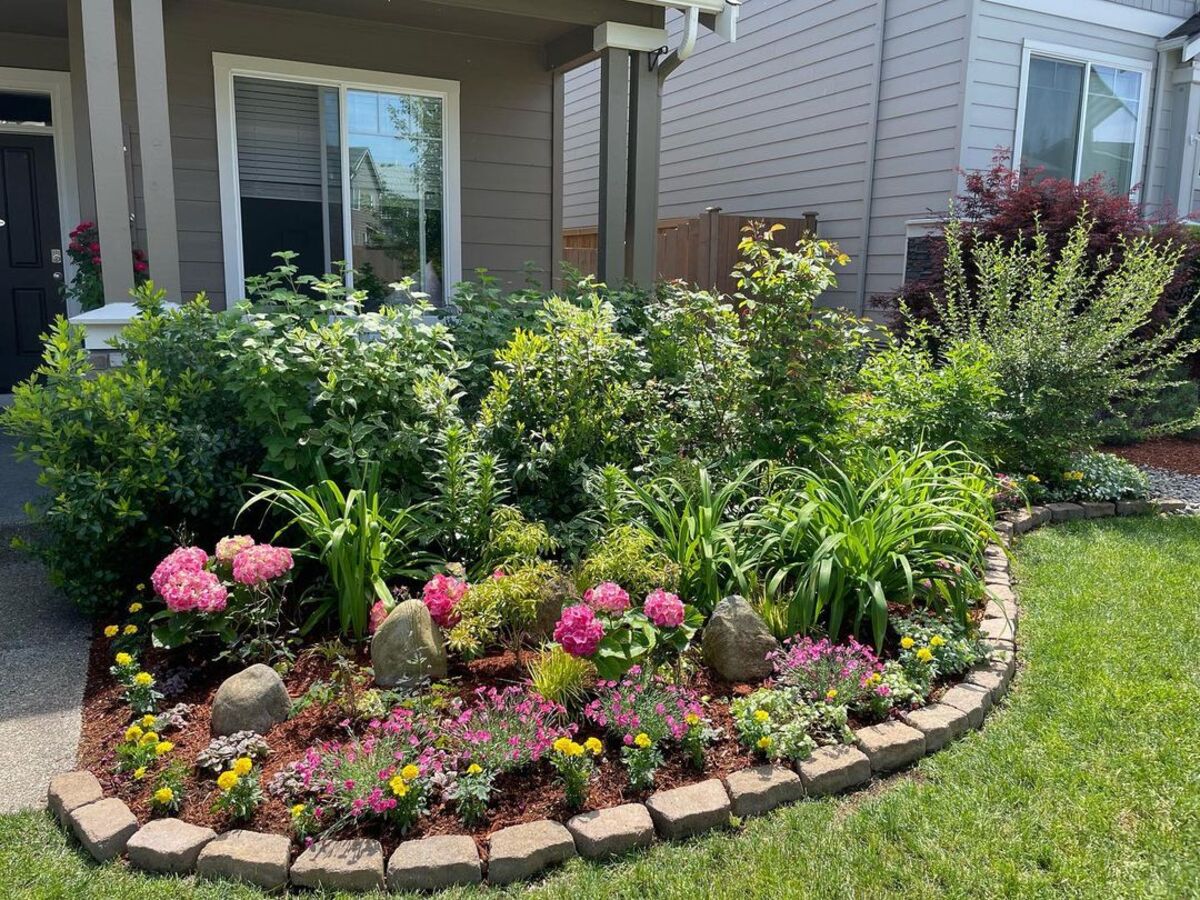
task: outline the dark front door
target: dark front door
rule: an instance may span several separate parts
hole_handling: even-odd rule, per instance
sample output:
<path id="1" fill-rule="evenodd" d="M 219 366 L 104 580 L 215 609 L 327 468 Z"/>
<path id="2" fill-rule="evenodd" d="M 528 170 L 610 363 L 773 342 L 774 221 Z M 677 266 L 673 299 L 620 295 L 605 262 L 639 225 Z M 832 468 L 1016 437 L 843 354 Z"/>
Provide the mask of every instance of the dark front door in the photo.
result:
<path id="1" fill-rule="evenodd" d="M 62 268 L 53 137 L 38 135 L 0 134 L 0 393 L 11 392 L 12 386 L 30 375 L 41 359 L 40 335 L 54 316 L 66 310 L 59 290 Z"/>

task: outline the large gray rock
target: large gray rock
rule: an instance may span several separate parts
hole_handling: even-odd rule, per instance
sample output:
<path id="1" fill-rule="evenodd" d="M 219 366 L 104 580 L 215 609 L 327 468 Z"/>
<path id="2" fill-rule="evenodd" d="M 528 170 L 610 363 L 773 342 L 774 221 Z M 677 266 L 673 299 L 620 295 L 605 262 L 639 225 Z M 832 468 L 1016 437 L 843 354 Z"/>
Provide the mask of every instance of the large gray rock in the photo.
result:
<path id="1" fill-rule="evenodd" d="M 767 657 L 780 646 L 763 621 L 746 600 L 737 595 L 731 595 L 718 603 L 704 629 L 702 643 L 705 662 L 728 681 L 751 681 L 760 680 L 770 675 L 773 667 Z"/>
<path id="2" fill-rule="evenodd" d="M 48 789 L 48 807 L 62 825 L 67 825 L 69 815 L 75 810 L 103 798 L 103 790 L 97 778 L 89 771 L 84 770 L 60 774 L 51 779 Z"/>
<path id="3" fill-rule="evenodd" d="M 365 838 L 354 838 L 343 840 L 321 840 L 311 845 L 291 864 L 290 880 L 295 886 L 336 891 L 382 891 L 385 885 L 383 849 L 379 841 Z"/>
<path id="4" fill-rule="evenodd" d="M 130 838 L 125 848 L 130 864 L 145 871 L 161 873 L 186 874 L 192 871 L 203 847 L 216 838 L 216 833 L 213 829 L 190 824 L 174 818 L 167 818 L 150 821 Z"/>
<path id="5" fill-rule="evenodd" d="M 243 881 L 270 890 L 282 888 L 287 884 L 290 858 L 290 842 L 288 836 L 243 830 L 232 830 L 207 843 L 201 850 L 196 863 L 196 874 L 203 878 L 220 878 Z"/>
<path id="6" fill-rule="evenodd" d="M 228 678 L 220 686 L 212 703 L 211 730 L 214 735 L 230 735 L 240 731 L 249 731 L 265 735 L 273 725 L 288 720 L 291 702 L 281 677 L 271 668 L 262 664 L 255 664 Z"/>
<path id="7" fill-rule="evenodd" d="M 401 843 L 393 853 L 388 863 L 387 886 L 392 892 L 415 891 L 434 891 L 453 886 L 476 884 L 482 882 L 482 866 L 474 839 L 463 835 L 440 835 Z"/>
<path id="8" fill-rule="evenodd" d="M 433 621 L 426 605 L 420 600 L 413 599 L 398 604 L 378 629 L 372 639 L 370 651 L 376 682 L 382 687 L 393 687 L 403 682 L 424 678 L 438 679 L 447 675 L 447 657 L 441 632 Z"/>
<path id="9" fill-rule="evenodd" d="M 138 820 L 124 802 L 116 798 L 107 798 L 78 807 L 68 816 L 73 832 L 79 841 L 98 862 L 105 862 L 115 858 L 123 852 L 128 841 L 138 829 Z"/>

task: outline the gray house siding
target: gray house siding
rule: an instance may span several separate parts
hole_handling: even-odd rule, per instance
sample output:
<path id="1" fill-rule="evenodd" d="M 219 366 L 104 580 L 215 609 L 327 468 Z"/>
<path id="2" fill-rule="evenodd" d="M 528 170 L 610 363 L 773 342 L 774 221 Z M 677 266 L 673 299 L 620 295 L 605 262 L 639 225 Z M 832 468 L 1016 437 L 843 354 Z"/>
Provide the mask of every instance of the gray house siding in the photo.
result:
<path id="1" fill-rule="evenodd" d="M 480 266 L 514 284 L 523 283 L 526 262 L 547 271 L 551 264 L 553 78 L 543 67 L 540 46 L 236 3 L 213 1 L 170 5 L 166 19 L 167 62 L 183 295 L 205 290 L 216 305 L 225 303 L 212 53 L 224 52 L 460 81 L 462 252 L 464 277 Z M 144 222 L 134 89 L 130 80 L 122 85 L 123 115 L 135 149 L 131 163 L 135 216 Z M 123 72 L 132 70 L 128 19 L 118 23 Z M 145 247 L 145 232 L 139 227 L 134 239 Z"/>
<path id="2" fill-rule="evenodd" d="M 0 65 L 5 67 L 60 71 L 69 70 L 68 44 L 66 38 L 50 36 L 7 32 L 0 30 L 0 45 L 4 50 Z"/>

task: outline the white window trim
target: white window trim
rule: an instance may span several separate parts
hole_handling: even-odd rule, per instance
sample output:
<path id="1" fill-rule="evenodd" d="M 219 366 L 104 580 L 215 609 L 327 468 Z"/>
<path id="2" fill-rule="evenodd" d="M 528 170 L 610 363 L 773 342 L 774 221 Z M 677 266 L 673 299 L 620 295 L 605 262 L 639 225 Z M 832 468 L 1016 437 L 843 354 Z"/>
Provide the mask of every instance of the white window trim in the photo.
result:
<path id="1" fill-rule="evenodd" d="M 80 215 L 70 72 L 0 67 L 0 90 L 26 92 L 48 95 L 50 99 L 52 124 L 48 126 L 16 124 L 0 125 L 0 132 L 7 133 L 48 135 L 53 138 L 59 218 L 59 247 L 63 255 L 63 273 L 65 282 L 69 283 L 75 275 L 75 268 L 66 249 L 70 240 L 69 233 L 80 222 Z M 68 308 L 68 313 L 78 312 Z"/>
<path id="2" fill-rule="evenodd" d="M 1149 107 L 1154 62 L 1026 39 L 1023 45 L 1016 125 L 1011 166 L 1018 171 L 1023 152 L 1024 127 L 1031 56 L 1047 57 L 1083 64 L 1101 64 L 1142 73 L 1138 123 L 1131 174 L 1132 186 L 1130 197 L 1133 202 L 1139 202 L 1144 188 L 1145 174 L 1144 169 L 1151 117 Z M 1086 77 L 1083 86 L 1085 97 L 1088 86 Z M 1079 151 L 1077 150 L 1075 169 L 1079 164 Z"/>
<path id="3" fill-rule="evenodd" d="M 1082 22 L 1109 27 L 1158 38 L 1169 33 L 1187 19 L 1180 17 L 1138 8 L 1105 0 L 1073 0 L 1069 3 L 1060 0 L 1056 3 L 1045 0 L 987 0 L 993 4 L 1006 6 L 1040 14 L 1059 17 L 1076 22 Z M 1061 4 L 1060 8 L 1053 8 Z"/>
<path id="4" fill-rule="evenodd" d="M 461 241 L 460 84 L 456 81 L 215 52 L 213 56 L 221 214 L 227 307 L 245 297 L 241 211 L 233 93 L 235 76 L 308 83 L 339 89 L 342 171 L 349 173 L 349 150 L 346 139 L 346 90 L 358 89 L 436 97 L 443 101 L 444 254 L 442 283 L 448 300 L 451 287 L 462 280 Z M 347 241 L 346 256 L 351 256 L 351 202 L 348 179 L 342 185 L 343 232 Z"/>

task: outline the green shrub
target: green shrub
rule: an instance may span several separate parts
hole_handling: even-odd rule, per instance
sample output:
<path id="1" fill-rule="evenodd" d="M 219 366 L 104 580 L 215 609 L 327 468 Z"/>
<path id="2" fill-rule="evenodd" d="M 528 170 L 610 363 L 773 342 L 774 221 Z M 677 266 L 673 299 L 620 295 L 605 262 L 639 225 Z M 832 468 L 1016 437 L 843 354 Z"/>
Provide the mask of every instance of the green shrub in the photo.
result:
<path id="1" fill-rule="evenodd" d="M 1093 261 L 1087 252 L 1092 221 L 1085 215 L 1075 224 L 1057 260 L 1052 262 L 1047 236 L 1039 227 L 1027 245 L 1006 246 L 999 241 L 975 243 L 968 260 L 964 258 L 960 223 L 953 221 L 947 226 L 947 279 L 945 297 L 934 299 L 938 321 L 933 334 L 948 349 L 965 342 L 981 343 L 990 348 L 1002 396 L 997 407 L 1003 427 L 997 436 L 996 454 L 1006 467 L 1035 472 L 1055 471 L 1074 453 L 1089 448 L 1111 424 L 1104 420 L 1153 402 L 1172 383 L 1181 362 L 1200 348 L 1200 341 L 1179 339 L 1191 307 L 1187 305 L 1160 325 L 1152 325 L 1150 317 L 1179 260 L 1179 250 L 1156 245 L 1148 236 L 1122 242 L 1119 263 L 1110 254 Z"/>
<path id="2" fill-rule="evenodd" d="M 458 619 L 447 635 L 447 645 L 457 653 L 468 658 L 479 656 L 484 651 L 502 641 L 517 650 L 539 624 L 551 624 L 571 587 L 556 565 L 542 560 L 520 564 L 504 571 L 501 577 L 487 577 L 473 584 L 454 608 Z"/>
<path id="3" fill-rule="evenodd" d="M 1124 500 L 1146 499 L 1150 494 L 1150 483 L 1146 474 L 1136 466 L 1111 454 L 1099 452 L 1087 452 L 1072 458 L 1063 471 L 1046 474 L 1037 486 L 1036 497 L 1037 501 L 1076 501 L 1109 502 Z"/>
<path id="4" fill-rule="evenodd" d="M 305 485 L 316 480 L 318 462 L 338 481 L 351 481 L 364 463 L 379 464 L 384 486 L 412 493 L 424 484 L 427 454 L 434 436 L 456 412 L 454 371 L 458 364 L 446 327 L 425 323 L 429 308 L 420 301 L 363 313 L 360 295 L 348 295 L 340 276 L 297 276 L 289 254 L 283 253 L 284 264 L 252 283 L 252 303 L 239 306 L 239 319 L 226 338 L 227 379 L 246 421 L 259 435 L 267 454 L 265 473 Z"/>
<path id="5" fill-rule="evenodd" d="M 18 454 L 40 466 L 45 493 L 31 512 L 43 535 L 33 548 L 46 564 L 54 581 L 84 610 L 102 610 L 121 602 L 173 544 L 175 535 L 184 530 L 202 542 L 214 542 L 239 506 L 238 486 L 256 463 L 257 451 L 239 421 L 237 405 L 223 386 L 218 332 L 224 319 L 210 311 L 203 297 L 177 310 L 163 311 L 162 293 L 148 283 L 134 295 L 141 313 L 126 330 L 118 348 L 127 355 L 124 366 L 96 372 L 83 345 L 84 330 L 58 318 L 47 335 L 43 361 L 30 380 L 15 387 L 13 405 L 2 414 L 4 427 L 18 438 Z"/>
<path id="6" fill-rule="evenodd" d="M 656 588 L 677 592 L 680 572 L 678 564 L 671 560 L 659 547 L 659 543 L 653 534 L 639 526 L 625 524 L 614 527 L 592 546 L 578 568 L 575 580 L 577 588 L 581 592 L 602 582 L 609 581 L 619 584 L 633 597 L 641 599 Z"/>
<path id="7" fill-rule="evenodd" d="M 997 383 L 998 378 L 992 351 L 982 343 L 967 341 L 950 345 L 943 359 L 937 360 L 920 337 L 912 337 L 904 342 L 891 344 L 869 358 L 861 371 L 863 393 L 856 398 L 859 408 L 859 432 L 871 445 L 904 448 L 942 445 L 957 440 L 983 458 L 992 452 L 1000 424 L 997 409 L 1002 393 Z"/>
<path id="8" fill-rule="evenodd" d="M 518 504 L 533 518 L 548 518 L 557 522 L 566 522 L 583 510 L 584 481 L 587 471 L 610 462 L 628 465 L 638 458 L 639 433 L 638 420 L 644 410 L 644 357 L 637 343 L 616 331 L 616 314 L 612 306 L 596 298 L 585 308 L 551 296 L 540 313 L 537 331 L 518 329 L 507 345 L 497 352 L 491 387 L 481 403 L 480 424 L 483 443 L 505 462 L 512 479 Z"/>
<path id="9" fill-rule="evenodd" d="M 991 535 L 991 481 L 988 469 L 964 452 L 950 447 L 935 450 L 865 452 L 843 469 L 830 464 L 825 473 L 800 469 L 791 485 L 772 494 L 747 525 L 745 570 L 749 573 L 747 591 L 755 596 L 772 630 L 781 635 L 825 632 L 833 639 L 869 632 L 876 649 L 880 649 L 887 629 L 889 604 L 947 610 L 965 624 L 970 601 L 983 589 L 977 574 L 986 541 Z"/>

